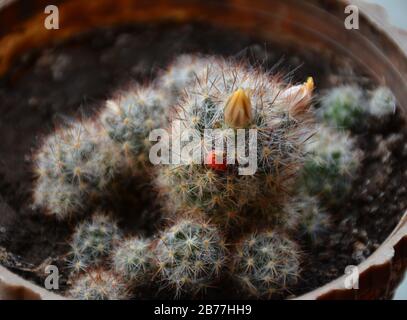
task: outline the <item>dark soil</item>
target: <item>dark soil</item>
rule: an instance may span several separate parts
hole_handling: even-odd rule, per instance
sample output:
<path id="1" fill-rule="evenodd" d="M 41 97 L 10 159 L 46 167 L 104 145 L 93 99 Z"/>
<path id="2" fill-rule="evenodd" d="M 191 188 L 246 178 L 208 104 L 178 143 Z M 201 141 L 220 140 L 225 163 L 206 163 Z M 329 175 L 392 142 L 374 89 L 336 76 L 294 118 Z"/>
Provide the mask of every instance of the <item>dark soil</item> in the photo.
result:
<path id="1" fill-rule="evenodd" d="M 155 26 L 131 26 L 114 29 L 103 29 L 79 36 L 61 45 L 28 53 L 20 58 L 6 76 L 0 82 L 0 263 L 42 286 L 44 278 L 43 267 L 51 262 L 65 269 L 64 256 L 69 250 L 68 241 L 76 221 L 58 222 L 31 208 L 31 195 L 32 183 L 31 156 L 41 139 L 68 117 L 91 117 L 109 96 L 123 86 L 127 86 L 129 82 L 148 81 L 177 54 L 187 52 L 199 52 L 246 58 L 263 66 L 289 75 L 287 79 L 302 81 L 309 75 L 314 76 L 319 90 L 340 83 L 357 82 L 366 87 L 371 85 L 365 73 L 343 57 L 324 56 L 314 52 L 303 52 L 293 48 L 280 48 L 274 44 L 251 38 L 225 30 L 220 30 L 200 25 L 177 26 L 173 25 Z M 313 245 L 305 239 L 301 239 L 302 249 L 306 257 L 302 280 L 291 294 L 297 295 L 318 287 L 343 274 L 346 266 L 360 263 L 379 246 L 395 227 L 407 205 L 407 189 L 403 186 L 407 173 L 407 152 L 405 126 L 399 115 L 395 115 L 388 123 L 356 134 L 359 147 L 366 153 L 359 176 L 354 183 L 352 195 L 339 207 L 330 209 L 335 228 L 321 241 L 322 245 Z M 112 209 L 118 212 L 122 227 L 129 233 L 136 233 L 140 230 L 150 235 L 160 220 L 157 214 L 151 215 L 145 214 L 147 208 L 151 210 L 153 192 L 147 184 L 136 181 L 127 186 L 139 197 Z M 207 297 L 239 298 L 239 293 L 231 292 L 229 284 L 223 284 L 217 289 L 208 290 Z M 61 290 L 67 287 L 62 283 Z"/>

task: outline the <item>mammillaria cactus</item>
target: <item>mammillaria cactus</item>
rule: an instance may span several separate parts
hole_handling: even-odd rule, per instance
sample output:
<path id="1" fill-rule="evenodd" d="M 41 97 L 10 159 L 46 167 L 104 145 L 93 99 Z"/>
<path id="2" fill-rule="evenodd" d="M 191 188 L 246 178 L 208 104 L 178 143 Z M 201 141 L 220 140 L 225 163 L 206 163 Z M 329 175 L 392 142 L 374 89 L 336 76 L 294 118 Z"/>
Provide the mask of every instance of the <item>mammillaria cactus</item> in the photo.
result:
<path id="1" fill-rule="evenodd" d="M 304 193 L 300 193 L 288 201 L 284 209 L 285 215 L 293 220 L 291 224 L 291 229 L 295 230 L 296 233 L 306 236 L 313 244 L 318 243 L 321 237 L 322 236 L 327 233 L 331 224 L 330 217 L 321 206 L 318 198 L 314 196 L 310 196 Z"/>
<path id="2" fill-rule="evenodd" d="M 253 296 L 259 298 L 268 298 L 289 291 L 290 287 L 296 284 L 299 279 L 301 258 L 296 244 L 284 235 L 273 231 L 268 231 L 260 233 L 255 233 L 245 237 L 237 246 L 235 255 L 233 259 L 232 270 L 233 275 L 243 289 Z"/>
<path id="3" fill-rule="evenodd" d="M 106 106 L 100 116 L 101 121 L 108 135 L 119 148 L 130 166 L 136 169 L 149 164 L 148 156 L 151 143 L 149 139 L 149 135 L 152 130 L 163 127 L 165 123 L 168 105 L 167 97 L 158 89 L 151 86 L 135 86 L 130 89 L 121 93 L 114 99 L 107 101 Z"/>
<path id="4" fill-rule="evenodd" d="M 371 115 L 377 119 L 382 119 L 383 117 L 387 117 L 394 114 L 396 110 L 396 99 L 392 92 L 386 87 L 379 87 L 373 91 L 369 103 L 369 107 L 368 111 L 370 115 Z"/>
<path id="5" fill-rule="evenodd" d="M 76 122 L 69 126 L 58 130 L 48 137 L 35 155 L 35 171 L 37 178 L 34 188 L 34 206 L 45 208 L 50 213 L 61 219 L 67 218 L 72 214 L 85 210 L 93 195 L 101 193 L 114 176 L 120 161 L 114 148 L 93 123 L 89 122 Z"/>
<path id="6" fill-rule="evenodd" d="M 174 59 L 174 60 L 170 65 L 158 78 L 157 83 L 160 89 L 164 91 L 171 105 L 172 105 L 178 101 L 179 97 L 186 86 L 194 82 L 197 78 L 208 70 L 216 66 L 215 62 L 216 58 L 212 56 L 207 56 L 191 54 L 182 54 Z"/>
<path id="7" fill-rule="evenodd" d="M 225 213 L 236 213 L 251 205 L 262 212 L 269 212 L 271 206 L 275 207 L 277 201 L 284 199 L 284 194 L 291 186 L 303 162 L 303 144 L 312 132 L 312 115 L 310 110 L 311 96 L 314 86 L 312 78 L 303 84 L 295 86 L 285 85 L 277 78 L 256 69 L 231 60 L 218 59 L 210 61 L 212 65 L 196 76 L 196 81 L 184 88 L 184 94 L 174 112 L 171 137 L 173 141 L 181 141 L 181 149 L 193 141 L 198 141 L 187 153 L 179 150 L 172 144 L 168 146 L 172 155 L 179 155 L 180 164 L 174 164 L 174 156 L 171 165 L 160 167 L 156 183 L 160 192 L 169 196 L 165 201 L 171 210 L 210 212 L 216 218 Z M 213 163 L 214 153 L 218 165 Z M 185 136 L 190 134 L 188 141 Z M 237 148 L 232 144 L 236 141 Z M 223 151 L 216 150 L 219 146 Z"/>
<path id="8" fill-rule="evenodd" d="M 328 204 L 334 204 L 340 202 L 349 190 L 355 174 L 360 164 L 361 158 L 361 151 L 354 146 L 354 142 L 347 133 L 334 130 L 324 126 L 320 126 L 314 136 L 306 143 L 306 148 L 308 155 L 304 166 L 301 180 L 302 186 L 309 194 L 321 196 Z"/>
<path id="9" fill-rule="evenodd" d="M 156 269 L 154 263 L 154 257 L 151 248 L 151 243 L 145 239 L 139 238 L 130 238 L 130 239 L 123 241 L 118 247 L 113 256 L 113 266 L 116 273 L 121 275 L 126 279 L 130 281 L 132 285 L 136 286 L 144 284 L 151 280 Z"/>
<path id="10" fill-rule="evenodd" d="M 226 253 L 225 244 L 221 236 L 216 227 L 205 222 L 187 218 L 180 220 L 168 229 L 162 232 L 156 245 L 155 252 L 158 262 L 159 273 L 164 287 L 171 287 L 175 289 L 176 296 L 178 297 L 183 293 L 195 294 L 214 284 L 219 275 L 221 270 L 224 266 Z"/>
<path id="11" fill-rule="evenodd" d="M 129 294 L 126 286 L 121 279 L 120 279 L 112 272 L 99 269 L 94 269 L 85 274 L 81 275 L 76 279 L 75 279 L 69 292 L 71 297 L 78 300 L 125 300 L 129 298 Z"/>
<path id="12" fill-rule="evenodd" d="M 115 244 L 121 238 L 121 233 L 117 226 L 115 221 L 105 214 L 95 213 L 90 221 L 86 221 L 81 223 L 77 226 L 71 242 L 72 253 L 73 259 L 69 262 L 73 272 L 80 272 L 88 267 L 95 266 L 101 263 L 103 258 L 105 258 L 110 255 Z"/>
<path id="13" fill-rule="evenodd" d="M 363 92 L 358 86 L 354 85 L 352 86 L 349 85 L 345 86 L 341 86 L 330 90 L 321 98 L 321 106 L 318 112 L 320 117 L 328 126 L 340 129 L 353 129 L 360 124 L 366 112 L 366 103 L 364 100 Z"/>

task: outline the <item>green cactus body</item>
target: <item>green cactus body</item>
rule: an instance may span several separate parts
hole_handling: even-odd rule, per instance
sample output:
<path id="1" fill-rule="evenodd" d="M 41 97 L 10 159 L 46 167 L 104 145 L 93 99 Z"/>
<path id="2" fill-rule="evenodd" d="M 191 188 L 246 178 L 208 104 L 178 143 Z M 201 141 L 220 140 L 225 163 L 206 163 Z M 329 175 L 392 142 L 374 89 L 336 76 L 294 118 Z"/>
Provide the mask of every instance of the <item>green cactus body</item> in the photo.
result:
<path id="1" fill-rule="evenodd" d="M 320 126 L 317 132 L 307 144 L 306 148 L 308 155 L 304 165 L 302 177 L 300 181 L 301 186 L 311 195 L 319 195 L 327 204 L 335 204 L 340 202 L 349 191 L 356 172 L 360 164 L 361 158 L 361 151 L 356 148 L 352 139 L 345 132 L 337 132 L 324 126 Z"/>
<path id="2" fill-rule="evenodd" d="M 355 86 L 342 86 L 330 90 L 321 98 L 321 106 L 318 112 L 320 118 L 329 126 L 342 129 L 354 129 L 362 123 L 363 117 L 366 113 L 366 108 L 364 100 L 363 93 L 359 87 Z"/>
<path id="3" fill-rule="evenodd" d="M 391 90 L 386 87 L 380 87 L 373 91 L 369 103 L 369 113 L 374 117 L 379 119 L 390 116 L 394 114 L 396 110 L 396 99 Z"/>
<path id="4" fill-rule="evenodd" d="M 73 283 L 69 293 L 72 298 L 79 300 L 125 300 L 129 298 L 129 295 L 125 284 L 111 272 L 95 269 L 97 270 L 90 270 L 89 272 L 78 277 Z"/>
<path id="5" fill-rule="evenodd" d="M 71 242 L 72 253 L 73 259 L 69 262 L 73 272 L 78 272 L 86 268 L 102 264 L 104 258 L 110 255 L 114 246 L 120 239 L 121 233 L 116 224 L 108 215 L 97 213 L 93 215 L 92 220 L 83 222 L 77 226 Z"/>
<path id="6" fill-rule="evenodd" d="M 206 223 L 189 219 L 182 219 L 161 234 L 155 248 L 155 253 L 158 261 L 158 265 L 163 287 L 170 287 L 175 289 L 176 297 L 180 297 L 182 293 L 195 294 L 214 284 L 220 273 L 225 263 L 225 245 L 221 236 L 215 227 Z"/>
<path id="7" fill-rule="evenodd" d="M 154 262 L 154 256 L 151 250 L 151 243 L 145 239 L 137 238 L 132 238 L 121 242 L 113 256 L 113 266 L 116 273 L 121 275 L 132 283 L 132 285 L 137 286 L 145 284 L 152 279 L 154 271 L 156 270 Z"/>
<path id="8" fill-rule="evenodd" d="M 298 282 L 300 274 L 300 266 L 301 258 L 296 244 L 290 240 L 284 235 L 271 231 L 257 234 L 252 234 L 244 239 L 238 244 L 232 267 L 233 275 L 244 290 L 253 296 L 259 298 L 268 298 L 288 292 Z"/>

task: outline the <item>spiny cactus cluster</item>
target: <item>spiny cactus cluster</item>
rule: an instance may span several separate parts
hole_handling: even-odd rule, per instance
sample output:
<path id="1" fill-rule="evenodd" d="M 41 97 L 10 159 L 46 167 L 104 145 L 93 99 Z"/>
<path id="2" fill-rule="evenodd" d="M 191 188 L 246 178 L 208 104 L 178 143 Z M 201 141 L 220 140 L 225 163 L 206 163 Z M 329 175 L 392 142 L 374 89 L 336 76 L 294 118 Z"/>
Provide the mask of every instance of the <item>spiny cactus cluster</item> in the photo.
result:
<path id="1" fill-rule="evenodd" d="M 360 164 L 361 151 L 354 147 L 354 142 L 348 133 L 337 131 L 324 126 L 320 126 L 313 138 L 308 141 L 306 148 L 308 155 L 306 162 L 305 162 L 301 179 L 301 186 L 309 195 L 317 195 L 325 200 L 326 203 L 333 204 L 339 203 L 349 191 L 356 172 Z"/>
<path id="2" fill-rule="evenodd" d="M 370 94 L 366 94 L 358 85 L 345 85 L 330 90 L 321 98 L 321 107 L 318 111 L 319 116 L 328 126 L 341 129 L 350 130 L 356 129 L 369 123 L 369 116 L 373 121 L 382 120 L 395 113 L 396 107 L 396 100 L 392 92 L 387 87 L 379 87 L 371 92 Z"/>
<path id="3" fill-rule="evenodd" d="M 151 130 L 163 127 L 165 123 L 165 108 L 168 102 L 168 98 L 159 90 L 152 87 L 143 87 L 137 86 L 128 91 L 118 95 L 116 99 L 107 101 L 106 106 L 100 116 L 104 128 L 109 136 L 121 151 L 127 163 L 131 164 L 131 168 L 137 169 L 148 164 L 148 156 L 151 145 L 149 138 L 149 134 Z"/>
<path id="4" fill-rule="evenodd" d="M 96 213 L 91 220 L 80 223 L 76 228 L 71 242 L 72 254 L 72 258 L 70 262 L 71 267 L 74 272 L 79 272 L 93 266 L 96 266 L 100 264 L 102 259 L 111 254 L 111 251 L 114 246 L 121 238 L 121 233 L 116 224 L 116 222 L 104 214 Z"/>
<path id="5" fill-rule="evenodd" d="M 394 114 L 396 110 L 396 99 L 392 92 L 386 87 L 379 87 L 371 93 L 371 97 L 369 103 L 369 112 L 376 120 L 385 117 L 387 117 Z"/>
<path id="6" fill-rule="evenodd" d="M 257 157 L 255 172 L 249 175 L 238 174 L 237 165 L 222 165 L 222 157 L 226 159 L 228 154 L 219 155 L 221 165 L 211 162 L 214 157 L 212 142 L 204 145 L 202 159 L 189 159 L 189 155 L 181 155 L 181 165 L 172 165 L 159 168 L 156 183 L 162 194 L 169 195 L 165 199 L 165 204 L 173 211 L 205 212 L 218 220 L 230 217 L 229 213 L 239 213 L 250 207 L 254 207 L 263 213 L 267 213 L 290 187 L 303 162 L 303 144 L 311 133 L 311 114 L 309 110 L 314 83 L 310 78 L 305 84 L 296 86 L 287 86 L 268 74 L 236 62 L 218 59 L 212 61 L 211 66 L 195 74 L 196 82 L 184 88 L 184 94 L 174 112 L 173 122 L 178 121 L 180 128 L 172 131 L 172 140 L 180 140 L 185 133 L 195 129 L 194 134 L 205 141 L 211 141 L 207 129 L 224 129 L 215 139 L 215 144 L 223 146 L 233 139 L 237 129 L 246 129 L 247 136 L 250 128 L 257 131 L 257 147 L 254 151 Z M 250 135 L 245 147 L 247 152 L 254 152 L 248 148 Z M 202 161 L 209 158 L 209 165 L 202 165 Z M 174 150 L 174 145 L 168 145 L 171 154 Z M 237 155 L 237 163 L 244 161 Z M 190 142 L 181 143 L 181 148 Z"/>
<path id="7" fill-rule="evenodd" d="M 113 268 L 116 273 L 121 275 L 134 286 L 139 286 L 145 284 L 153 278 L 155 269 L 155 258 L 151 248 L 151 243 L 146 239 L 140 238 L 131 238 L 121 243 L 117 248 L 113 256 Z"/>
<path id="8" fill-rule="evenodd" d="M 204 222 L 187 219 L 183 219 L 168 229 L 161 233 L 155 251 L 157 256 L 159 269 L 164 286 L 170 286 L 175 288 L 177 297 L 184 291 L 198 293 L 211 285 L 219 276 L 221 271 L 225 264 L 225 243 L 216 227 Z"/>
<path id="9" fill-rule="evenodd" d="M 98 116 L 91 121 L 74 123 L 49 136 L 35 155 L 35 169 L 34 204 L 61 219 L 86 212 L 111 191 L 112 186 L 135 176 L 151 177 L 164 218 L 171 218 L 172 224 L 159 230 L 150 238 L 135 235 L 124 238 L 114 219 L 97 212 L 91 220 L 79 223 L 71 240 L 72 258 L 69 262 L 73 278 L 70 296 L 79 299 L 116 299 L 129 298 L 135 289 L 147 286 L 173 292 L 176 297 L 195 295 L 213 287 L 227 275 L 247 293 L 260 299 L 284 295 L 300 281 L 302 258 L 299 244 L 290 239 L 308 239 L 317 244 L 329 230 L 331 223 L 327 210 L 331 205 L 339 203 L 350 189 L 352 179 L 360 164 L 361 154 L 346 130 L 357 127 L 363 115 L 383 118 L 395 111 L 395 100 L 390 91 L 381 87 L 367 95 L 355 86 L 344 86 L 328 91 L 321 100 L 317 113 L 320 124 L 314 125 L 313 97 L 314 83 L 312 78 L 298 85 L 284 83 L 281 78 L 235 60 L 209 56 L 182 55 L 150 85 L 131 87 L 108 101 Z M 151 144 L 149 137 L 152 129 L 169 128 L 170 139 L 160 139 L 161 145 L 167 148 L 171 157 L 179 157 L 180 163 L 152 165 L 148 160 Z M 245 142 L 242 153 L 226 148 L 222 151 L 214 149 L 238 138 L 241 132 Z M 179 151 L 190 143 L 192 138 L 201 141 L 184 152 Z M 250 154 L 256 155 L 254 171 L 250 161 Z M 213 136 L 209 130 L 222 129 Z M 175 141 L 181 141 L 178 151 Z"/>
<path id="10" fill-rule="evenodd" d="M 45 209 L 48 213 L 53 214 L 58 218 L 63 219 L 69 217 L 72 213 L 84 211 L 91 198 L 102 193 L 113 177 L 120 162 L 115 151 L 100 134 L 96 125 L 90 122 L 82 123 L 78 122 L 57 131 L 47 138 L 35 157 L 35 172 L 37 176 L 36 184 L 34 188 L 34 205 Z"/>
<path id="11" fill-rule="evenodd" d="M 111 272 L 100 269 L 96 269 L 81 275 L 75 280 L 69 293 L 72 298 L 79 300 L 125 300 L 129 299 L 129 294 L 126 285 L 115 275 Z"/>
<path id="12" fill-rule="evenodd" d="M 287 218 L 285 219 L 292 219 L 291 226 L 291 230 L 294 230 L 301 235 L 306 237 L 314 244 L 319 243 L 321 239 L 328 231 L 332 223 L 330 218 L 326 211 L 326 209 L 321 206 L 319 199 L 315 196 L 310 196 L 304 193 L 300 193 L 291 199 L 286 205 L 284 209 L 284 214 Z"/>
<path id="13" fill-rule="evenodd" d="M 287 291 L 299 281 L 301 256 L 297 245 L 285 236 L 274 231 L 267 231 L 257 234 L 253 234 L 245 238 L 238 244 L 233 263 L 233 271 L 242 287 L 249 293 L 256 297 L 270 297 Z"/>

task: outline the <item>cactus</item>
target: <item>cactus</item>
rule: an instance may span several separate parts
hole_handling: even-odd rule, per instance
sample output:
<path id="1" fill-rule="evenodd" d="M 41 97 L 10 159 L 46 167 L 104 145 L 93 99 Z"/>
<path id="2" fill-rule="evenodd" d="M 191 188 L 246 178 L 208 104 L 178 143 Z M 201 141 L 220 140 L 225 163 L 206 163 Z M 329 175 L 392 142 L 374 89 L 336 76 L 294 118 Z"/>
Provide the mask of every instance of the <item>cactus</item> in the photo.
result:
<path id="1" fill-rule="evenodd" d="M 360 164 L 362 152 L 354 146 L 354 142 L 346 132 L 339 132 L 321 125 L 316 134 L 308 142 L 305 148 L 308 154 L 307 159 L 304 165 L 302 176 L 300 180 L 300 188 L 304 189 L 309 195 L 318 195 L 328 204 L 338 204 L 343 198 L 349 192 L 353 179 Z"/>
<path id="2" fill-rule="evenodd" d="M 216 58 L 212 56 L 203 56 L 191 54 L 182 54 L 175 58 L 168 68 L 161 73 L 157 81 L 158 87 L 164 91 L 168 100 L 169 98 L 170 105 L 174 105 L 179 99 L 179 97 L 186 86 L 194 82 L 196 78 L 203 74 L 206 70 L 211 69 L 214 65 Z"/>
<path id="3" fill-rule="evenodd" d="M 369 108 L 368 110 L 370 115 L 377 119 L 381 119 L 381 118 L 390 116 L 394 114 L 396 110 L 396 99 L 392 92 L 386 87 L 379 87 L 374 90 L 371 96 L 369 103 Z"/>
<path id="4" fill-rule="evenodd" d="M 115 175 L 119 161 L 116 151 L 93 123 L 85 123 L 77 122 L 65 128 L 60 129 L 48 137 L 35 155 L 35 172 L 37 177 L 33 194 L 35 207 L 45 208 L 47 212 L 54 215 L 61 220 L 85 209 L 94 195 L 100 195 Z"/>
<path id="5" fill-rule="evenodd" d="M 291 217 L 293 221 L 290 228 L 293 229 L 298 233 L 307 238 L 314 244 L 319 243 L 323 235 L 326 235 L 331 225 L 330 217 L 321 206 L 317 197 L 301 193 L 300 194 L 292 198 L 286 205 L 284 209 L 286 216 Z"/>
<path id="6" fill-rule="evenodd" d="M 342 86 L 330 90 L 321 98 L 321 106 L 318 110 L 318 115 L 328 126 L 343 129 L 353 129 L 360 125 L 364 115 L 366 114 L 366 108 L 362 90 L 356 86 Z"/>
<path id="7" fill-rule="evenodd" d="M 298 282 L 300 274 L 300 267 L 301 257 L 299 253 L 297 245 L 286 236 L 273 231 L 267 231 L 265 232 L 252 234 L 246 237 L 237 244 L 236 252 L 233 259 L 232 269 L 232 274 L 237 281 L 244 290 L 251 295 L 257 298 L 270 298 L 288 292 Z"/>
<path id="8" fill-rule="evenodd" d="M 77 226 L 71 241 L 72 255 L 73 259 L 69 262 L 73 272 L 78 272 L 92 266 L 96 266 L 102 263 L 104 258 L 111 254 L 113 247 L 121 239 L 121 233 L 117 226 L 116 222 L 107 215 L 96 212 L 90 221 L 86 221 L 81 223 Z"/>
<path id="9" fill-rule="evenodd" d="M 131 238 L 121 243 L 113 256 L 113 267 L 116 273 L 121 275 L 135 286 L 142 285 L 148 282 L 152 278 L 155 267 L 154 262 L 154 257 L 150 248 L 151 245 L 149 241 L 139 238 Z"/>
<path id="10" fill-rule="evenodd" d="M 311 78 L 304 84 L 296 86 L 285 85 L 268 74 L 237 62 L 218 58 L 213 60 L 210 68 L 206 68 L 203 73 L 197 75 L 196 81 L 185 88 L 184 93 L 174 113 L 173 124 L 178 122 L 181 126 L 172 130 L 172 140 L 179 140 L 184 133 L 193 128 L 200 138 L 209 139 L 206 129 L 225 129 L 215 140 L 225 143 L 234 138 L 237 129 L 243 129 L 248 136 L 248 129 L 255 129 L 257 133 L 257 147 L 254 151 L 257 156 L 257 170 L 254 174 L 244 175 L 238 174 L 237 164 L 232 165 L 225 163 L 228 153 L 220 154 L 220 165 L 214 165 L 212 145 L 204 145 L 202 159 L 191 159 L 181 156 L 181 165 L 174 164 L 160 167 L 155 181 L 160 193 L 166 195 L 165 202 L 170 211 L 206 212 L 216 219 L 224 220 L 224 213 L 232 213 L 228 216 L 237 216 L 246 208 L 254 207 L 261 212 L 268 212 L 292 185 L 303 162 L 303 144 L 312 132 L 312 115 L 309 109 L 314 84 Z M 203 159 L 209 159 L 206 165 L 201 164 Z M 238 155 L 236 161 L 240 164 L 242 158 Z M 246 140 L 245 152 L 250 151 Z M 175 152 L 170 145 L 170 153 Z M 182 143 L 181 148 L 186 145 Z"/>
<path id="11" fill-rule="evenodd" d="M 130 168 L 137 169 L 149 165 L 148 155 L 151 144 L 149 137 L 151 130 L 163 127 L 165 123 L 168 106 L 167 98 L 160 90 L 150 86 L 136 86 L 120 94 L 116 99 L 108 100 L 105 107 L 100 115 L 100 119 L 107 134 L 118 147 Z"/>
<path id="12" fill-rule="evenodd" d="M 186 218 L 180 220 L 168 229 L 162 232 L 156 245 L 155 250 L 155 254 L 157 258 L 159 271 L 164 287 L 173 287 L 177 298 L 183 293 L 192 294 L 196 294 L 209 286 L 213 285 L 225 263 L 225 255 L 226 251 L 224 242 L 221 235 L 213 225 L 197 220 Z"/>
<path id="13" fill-rule="evenodd" d="M 88 273 L 81 275 L 73 281 L 69 294 L 73 298 L 79 300 L 125 300 L 129 299 L 129 293 L 126 286 L 121 279 L 111 272 L 98 269 L 92 269 Z"/>

